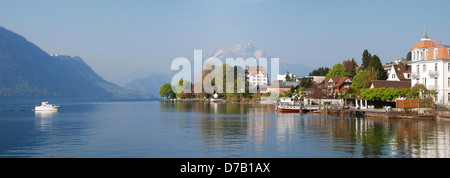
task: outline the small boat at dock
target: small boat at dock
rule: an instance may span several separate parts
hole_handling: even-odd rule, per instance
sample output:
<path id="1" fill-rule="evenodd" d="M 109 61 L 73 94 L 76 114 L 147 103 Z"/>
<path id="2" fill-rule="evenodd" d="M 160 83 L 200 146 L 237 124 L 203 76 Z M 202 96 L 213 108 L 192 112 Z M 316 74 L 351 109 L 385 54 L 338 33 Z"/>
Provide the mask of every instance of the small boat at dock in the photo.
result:
<path id="1" fill-rule="evenodd" d="M 279 105 L 278 107 L 278 111 L 281 112 L 299 112 L 300 110 L 300 106 L 283 106 Z"/>
<path id="2" fill-rule="evenodd" d="M 277 105 L 277 110 L 280 112 L 299 112 L 300 110 L 300 104 L 296 104 L 292 98 L 285 97 L 281 97 Z"/>

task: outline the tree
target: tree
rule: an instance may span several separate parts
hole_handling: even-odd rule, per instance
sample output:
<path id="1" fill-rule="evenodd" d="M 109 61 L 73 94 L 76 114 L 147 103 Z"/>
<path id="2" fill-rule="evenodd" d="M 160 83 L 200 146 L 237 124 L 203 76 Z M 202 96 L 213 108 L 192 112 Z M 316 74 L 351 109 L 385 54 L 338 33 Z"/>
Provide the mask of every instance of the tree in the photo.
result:
<path id="1" fill-rule="evenodd" d="M 165 83 L 160 87 L 159 91 L 159 95 L 162 97 L 173 98 L 175 97 L 175 93 L 173 92 L 172 87 L 170 83 Z"/>
<path id="2" fill-rule="evenodd" d="M 351 87 L 356 89 L 360 89 L 367 88 L 368 86 L 367 87 L 365 81 L 366 75 L 366 70 L 362 70 L 358 72 L 353 78 Z"/>
<path id="3" fill-rule="evenodd" d="M 313 92 L 313 96 L 317 98 L 324 98 L 327 94 L 326 89 L 322 88 L 323 85 L 314 85 L 313 88 L 314 89 Z"/>
<path id="4" fill-rule="evenodd" d="M 327 81 L 332 77 L 348 77 L 349 75 L 347 71 L 342 65 L 338 63 L 337 65 L 336 63 L 328 73 L 325 78 L 325 82 L 329 82 Z"/>
<path id="5" fill-rule="evenodd" d="M 369 53 L 367 49 L 365 50 L 364 51 L 362 57 L 362 69 L 366 69 L 369 65 L 370 61 L 372 58 L 371 54 Z"/>
<path id="6" fill-rule="evenodd" d="M 377 80 L 378 78 L 378 70 L 377 72 L 374 68 L 370 68 L 368 69 L 362 70 L 357 73 L 353 78 L 352 85 L 355 89 L 364 89 L 369 87 L 371 81 L 373 80 Z"/>
<path id="7" fill-rule="evenodd" d="M 346 91 L 343 97 L 346 98 L 355 98 L 360 95 L 360 90 L 355 88 L 356 87 L 350 86 Z"/>
<path id="8" fill-rule="evenodd" d="M 381 62 L 381 61 L 377 55 L 374 55 L 370 61 L 368 68 L 372 67 L 376 72 L 377 70 L 378 77 L 377 75 L 377 80 L 386 80 L 388 75 Z"/>
<path id="9" fill-rule="evenodd" d="M 309 76 L 326 76 L 327 74 L 330 70 L 330 68 L 326 67 L 321 67 L 317 69 L 316 69 L 309 73 Z"/>
<path id="10" fill-rule="evenodd" d="M 411 61 L 411 55 L 412 55 L 411 51 L 409 52 L 408 52 L 406 57 L 406 61 Z"/>
<path id="11" fill-rule="evenodd" d="M 346 68 L 347 71 L 350 77 L 352 77 L 356 75 L 356 67 L 358 67 L 358 65 L 354 59 L 351 60 L 343 61 L 343 64 L 342 64 L 344 68 Z"/>
<path id="12" fill-rule="evenodd" d="M 393 100 L 397 98 L 406 96 L 408 92 L 408 89 L 402 88 L 403 89 L 398 89 L 390 87 L 391 88 L 382 88 L 366 89 L 362 89 L 360 95 L 361 98 L 363 98 L 374 101 L 389 101 Z"/>
<path id="13" fill-rule="evenodd" d="M 408 92 L 406 95 L 407 99 L 421 99 L 433 97 L 435 98 L 437 97 L 436 93 L 427 89 L 425 85 L 421 84 L 415 84 Z"/>
<path id="14" fill-rule="evenodd" d="M 186 80 L 180 79 L 178 83 L 175 87 L 176 89 L 174 90 L 178 91 L 182 91 L 178 93 L 176 93 L 176 97 L 179 98 L 183 98 L 184 100 L 185 96 L 185 92 L 183 91 L 188 91 L 192 86 L 190 81 Z"/>
<path id="15" fill-rule="evenodd" d="M 224 97 L 228 100 L 229 99 L 238 101 L 239 100 L 244 96 L 245 97 L 250 97 L 251 95 L 249 92 L 249 84 L 247 76 L 245 75 L 246 71 L 242 67 L 238 66 L 233 66 L 226 64 L 222 64 L 222 67 L 218 68 L 218 72 L 222 72 L 223 76 L 216 79 L 217 83 L 222 83 L 223 85 L 222 84 L 223 93 L 219 93 L 219 96 L 223 96 Z M 233 76 L 233 77 L 232 81 L 227 81 L 227 76 Z M 242 82 L 244 83 L 239 83 Z M 242 86 L 240 85 L 243 84 Z"/>
<path id="16" fill-rule="evenodd" d="M 312 81 L 311 79 L 301 78 L 299 84 L 300 87 L 307 88 L 311 88 L 312 86 Z"/>
<path id="17" fill-rule="evenodd" d="M 350 77 L 354 77 L 356 74 L 356 67 L 359 67 L 355 60 L 354 59 L 353 57 L 351 63 L 352 64 L 351 67 L 351 69 L 349 73 Z"/>
<path id="18" fill-rule="evenodd" d="M 291 81 L 291 77 L 289 73 L 289 71 L 287 71 L 285 77 L 286 81 Z"/>

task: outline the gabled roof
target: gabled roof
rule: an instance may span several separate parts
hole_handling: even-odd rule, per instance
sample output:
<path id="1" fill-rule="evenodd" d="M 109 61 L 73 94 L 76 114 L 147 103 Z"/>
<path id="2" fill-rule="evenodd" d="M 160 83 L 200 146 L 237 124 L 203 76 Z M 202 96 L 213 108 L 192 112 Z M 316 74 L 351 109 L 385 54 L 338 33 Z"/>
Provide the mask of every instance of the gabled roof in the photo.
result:
<path id="1" fill-rule="evenodd" d="M 404 73 L 411 73 L 411 66 L 409 65 L 395 65 L 391 66 L 393 67 L 397 77 L 398 77 L 398 79 L 402 81 L 406 81 L 411 80 L 406 78 L 405 79 Z"/>
<path id="2" fill-rule="evenodd" d="M 331 77 L 330 80 L 332 80 L 334 84 L 333 88 L 334 87 L 340 87 L 348 78 L 351 82 L 352 80 L 352 78 L 348 77 Z"/>
<path id="3" fill-rule="evenodd" d="M 266 69 L 260 66 L 252 66 L 248 67 L 248 73 L 251 75 L 257 75 L 260 71 L 263 75 L 267 75 Z"/>
<path id="4" fill-rule="evenodd" d="M 373 84 L 373 88 L 391 88 L 389 87 L 396 88 L 411 88 L 411 81 L 395 81 L 377 80 L 372 80 L 369 86 L 372 87 Z"/>

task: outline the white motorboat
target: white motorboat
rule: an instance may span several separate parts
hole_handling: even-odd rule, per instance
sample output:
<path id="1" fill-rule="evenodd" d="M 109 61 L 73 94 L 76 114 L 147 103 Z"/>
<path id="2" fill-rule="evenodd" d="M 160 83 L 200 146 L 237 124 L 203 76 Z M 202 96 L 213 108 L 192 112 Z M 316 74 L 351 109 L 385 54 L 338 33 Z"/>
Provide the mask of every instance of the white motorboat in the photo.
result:
<path id="1" fill-rule="evenodd" d="M 58 105 L 50 104 L 47 102 L 42 102 L 42 105 L 41 106 L 37 106 L 36 104 L 35 108 L 35 111 L 58 111 L 58 110 L 60 106 Z"/>

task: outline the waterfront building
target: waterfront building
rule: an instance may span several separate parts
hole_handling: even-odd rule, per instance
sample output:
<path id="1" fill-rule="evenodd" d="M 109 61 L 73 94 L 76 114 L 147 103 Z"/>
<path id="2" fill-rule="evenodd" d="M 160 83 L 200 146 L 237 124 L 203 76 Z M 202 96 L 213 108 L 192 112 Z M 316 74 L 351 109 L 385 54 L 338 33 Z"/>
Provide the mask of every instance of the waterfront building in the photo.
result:
<path id="1" fill-rule="evenodd" d="M 387 81 L 410 81 L 411 79 L 411 65 L 405 64 L 407 65 L 397 64 L 392 64 L 394 65 L 389 65 L 391 66 L 387 69 L 385 67 L 385 70 L 387 70 L 388 75 Z"/>
<path id="2" fill-rule="evenodd" d="M 278 74 L 277 76 L 277 80 L 282 82 L 286 82 L 287 80 L 286 81 L 286 76 L 289 76 L 290 80 L 288 81 L 295 81 L 293 82 L 297 81 L 297 77 L 298 78 L 295 74 L 287 72 L 285 72 L 287 73 L 282 75 Z"/>
<path id="3" fill-rule="evenodd" d="M 333 95 L 336 93 L 338 93 L 338 95 L 344 94 L 349 87 L 351 86 L 352 82 L 352 78 L 348 77 L 332 77 L 328 80 L 327 85 L 327 91 L 328 95 Z"/>
<path id="4" fill-rule="evenodd" d="M 435 103 L 447 105 L 449 104 L 450 96 L 450 70 L 449 45 L 443 45 L 441 41 L 433 42 L 429 38 L 426 26 L 425 29 L 424 34 L 421 39 L 417 44 L 410 48 L 411 54 L 411 88 L 416 84 L 424 84 L 427 88 L 429 90 L 436 92 L 437 96 L 435 99 Z"/>
<path id="5" fill-rule="evenodd" d="M 252 67 L 248 67 L 248 71 L 247 75 L 249 84 L 250 87 L 254 87 L 258 88 L 260 86 L 266 86 L 268 83 L 268 77 L 266 69 L 260 66 L 250 66 Z"/>
<path id="6" fill-rule="evenodd" d="M 288 86 L 279 84 L 278 86 L 273 85 L 269 85 L 264 92 L 260 92 L 263 93 L 269 93 L 276 92 L 278 90 L 279 93 L 281 94 L 286 92 L 290 90 L 291 88 L 291 86 Z"/>

